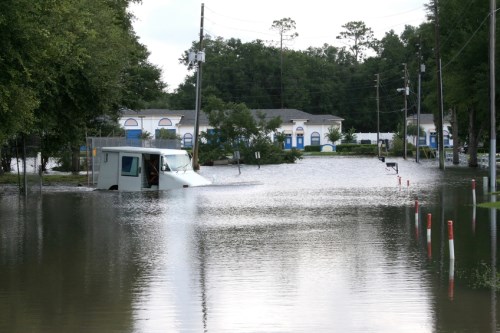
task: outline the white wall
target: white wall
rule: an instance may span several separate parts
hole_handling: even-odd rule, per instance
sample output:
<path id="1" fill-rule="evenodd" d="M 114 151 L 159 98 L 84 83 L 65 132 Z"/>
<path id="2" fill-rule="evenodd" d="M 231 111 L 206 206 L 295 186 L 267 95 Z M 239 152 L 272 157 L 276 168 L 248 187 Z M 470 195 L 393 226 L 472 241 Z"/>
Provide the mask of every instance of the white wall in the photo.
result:
<path id="1" fill-rule="evenodd" d="M 371 140 L 372 144 L 376 144 L 377 142 L 377 133 L 363 133 L 359 132 L 361 133 L 356 133 L 356 141 L 359 142 L 362 140 Z M 393 139 L 394 133 L 387 132 L 385 133 L 379 133 L 379 139 L 382 140 L 387 140 L 392 141 Z"/>
<path id="2" fill-rule="evenodd" d="M 158 126 L 159 120 L 166 117 L 158 116 L 135 116 L 133 117 L 123 117 L 119 119 L 120 126 L 126 130 L 142 130 L 143 132 L 147 131 L 154 138 L 156 129 L 162 128 L 169 129 L 175 129 L 177 134 L 183 139 L 185 134 L 194 134 L 194 128 L 190 126 L 180 126 L 178 122 L 182 121 L 180 116 L 172 117 L 167 117 L 173 124 L 169 126 Z M 311 136 L 313 132 L 318 132 L 320 136 L 320 145 L 331 144 L 331 142 L 325 136 L 328 132 L 329 125 L 308 125 L 306 120 L 297 120 L 292 123 L 283 123 L 281 127 L 277 130 L 281 132 L 284 131 L 292 134 L 292 146 L 297 147 L 297 128 L 302 126 L 303 130 L 304 146 L 311 145 Z M 131 118 L 137 121 L 137 126 L 125 126 L 125 121 Z M 206 131 L 211 127 L 207 126 L 200 126 L 199 128 L 200 132 Z M 341 121 L 337 123 L 337 125 L 341 131 Z"/>

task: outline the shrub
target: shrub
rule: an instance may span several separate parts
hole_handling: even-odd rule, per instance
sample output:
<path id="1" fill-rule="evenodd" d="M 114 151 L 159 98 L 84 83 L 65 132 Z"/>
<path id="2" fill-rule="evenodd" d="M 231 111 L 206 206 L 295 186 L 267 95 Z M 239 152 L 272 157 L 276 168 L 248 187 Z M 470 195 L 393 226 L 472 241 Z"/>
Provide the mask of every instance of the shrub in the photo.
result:
<path id="1" fill-rule="evenodd" d="M 403 156 L 404 154 L 404 143 L 403 139 L 397 136 L 394 136 L 393 141 L 393 146 L 391 150 L 392 154 L 395 156 Z M 413 150 L 415 150 L 415 148 L 413 144 L 409 143 L 407 143 L 407 156 L 413 156 Z"/>
<path id="2" fill-rule="evenodd" d="M 355 145 L 355 147 L 353 147 L 353 151 L 355 154 L 366 155 L 376 155 L 377 153 L 377 145 L 365 144 L 361 144 L 363 145 Z"/>
<path id="3" fill-rule="evenodd" d="M 305 146 L 304 149 L 305 152 L 321 152 L 321 146 L 317 145 L 313 146 Z"/>
<path id="4" fill-rule="evenodd" d="M 337 145 L 336 150 L 340 153 L 364 155 L 376 155 L 377 153 L 377 145 L 373 144 L 367 145 L 369 144 L 340 144 L 342 145 Z"/>

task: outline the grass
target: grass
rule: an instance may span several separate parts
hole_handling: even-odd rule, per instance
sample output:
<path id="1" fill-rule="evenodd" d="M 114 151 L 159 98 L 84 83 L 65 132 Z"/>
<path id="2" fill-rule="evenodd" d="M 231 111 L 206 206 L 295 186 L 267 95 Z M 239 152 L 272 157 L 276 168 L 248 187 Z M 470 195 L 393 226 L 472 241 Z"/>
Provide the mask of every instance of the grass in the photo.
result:
<path id="1" fill-rule="evenodd" d="M 42 185 L 70 185 L 87 184 L 87 175 L 60 174 L 53 174 L 49 175 L 42 175 Z M 17 174 L 9 173 L 4 174 L 0 175 L 0 185 L 17 185 L 19 181 L 23 182 L 23 175 L 18 176 Z M 39 176 L 35 174 L 27 174 L 28 183 L 32 184 L 39 182 Z"/>
<path id="2" fill-rule="evenodd" d="M 500 202 L 485 202 L 477 205 L 478 207 L 485 208 L 494 208 L 499 209 L 500 207 Z"/>

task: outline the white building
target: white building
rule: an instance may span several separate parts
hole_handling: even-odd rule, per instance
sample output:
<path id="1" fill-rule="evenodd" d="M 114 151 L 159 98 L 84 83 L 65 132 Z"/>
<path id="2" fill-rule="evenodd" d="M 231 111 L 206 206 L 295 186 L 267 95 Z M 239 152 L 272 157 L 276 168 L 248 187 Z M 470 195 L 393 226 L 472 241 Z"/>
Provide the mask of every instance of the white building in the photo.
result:
<path id="1" fill-rule="evenodd" d="M 259 110 L 250 110 L 257 120 L 257 113 L 264 113 L 267 120 L 280 116 L 282 124 L 278 131 L 286 134 L 285 149 L 289 149 L 293 148 L 302 149 L 306 146 L 311 145 L 319 145 L 332 144 L 326 137 L 329 128 L 333 126 L 342 131 L 342 118 L 331 115 L 314 115 L 295 109 L 263 109 Z M 195 117 L 195 110 L 146 109 L 138 112 L 131 110 L 124 111 L 119 121 L 120 126 L 125 129 L 127 138 L 138 138 L 143 133 L 148 132 L 155 138 L 161 129 L 165 129 L 179 136 L 181 139 L 183 147 L 187 148 L 193 145 Z M 207 132 L 210 128 L 207 117 L 204 112 L 200 112 L 198 125 L 200 132 Z"/>
<path id="2" fill-rule="evenodd" d="M 437 131 L 435 123 L 433 114 L 420 114 L 420 127 L 424 130 L 424 135 L 421 135 L 419 143 L 419 146 L 427 146 L 433 149 L 437 149 Z M 443 141 L 444 147 L 449 147 L 453 146 L 453 141 L 450 137 L 449 129 L 451 126 L 449 119 L 449 117 L 445 117 L 443 121 Z M 417 125 L 417 115 L 415 114 L 408 117 L 407 121 L 408 125 Z M 416 136 L 409 136 L 407 140 L 416 146 Z"/>

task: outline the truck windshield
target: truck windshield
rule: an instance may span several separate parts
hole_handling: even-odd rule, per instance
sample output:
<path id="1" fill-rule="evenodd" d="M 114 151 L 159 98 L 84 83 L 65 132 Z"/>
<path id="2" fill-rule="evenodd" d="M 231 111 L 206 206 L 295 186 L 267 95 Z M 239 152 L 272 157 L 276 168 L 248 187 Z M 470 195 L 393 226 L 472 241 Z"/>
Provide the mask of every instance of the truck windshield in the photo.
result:
<path id="1" fill-rule="evenodd" d="M 178 155 L 167 155 L 163 156 L 163 165 L 166 166 L 165 170 L 176 171 L 183 171 L 190 170 L 192 169 L 191 162 L 191 161 L 188 155 L 182 155 L 176 154 Z"/>

